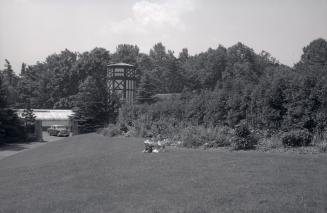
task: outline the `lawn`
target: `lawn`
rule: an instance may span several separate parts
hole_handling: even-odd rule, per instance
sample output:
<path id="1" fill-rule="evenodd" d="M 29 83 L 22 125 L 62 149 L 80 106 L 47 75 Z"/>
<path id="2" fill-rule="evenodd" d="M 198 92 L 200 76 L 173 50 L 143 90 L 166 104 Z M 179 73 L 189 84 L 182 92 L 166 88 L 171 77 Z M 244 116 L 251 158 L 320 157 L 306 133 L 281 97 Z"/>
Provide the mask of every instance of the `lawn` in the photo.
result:
<path id="1" fill-rule="evenodd" d="M 141 139 L 133 138 L 108 138 L 94 134 L 87 134 L 73 137 L 50 143 L 0 160 L 0 212 L 134 212 L 192 212 L 196 213 L 209 212 L 327 212 L 327 154 L 272 153 L 215 151 L 178 149 L 158 154 L 148 154 L 142 153 L 143 145 Z"/>

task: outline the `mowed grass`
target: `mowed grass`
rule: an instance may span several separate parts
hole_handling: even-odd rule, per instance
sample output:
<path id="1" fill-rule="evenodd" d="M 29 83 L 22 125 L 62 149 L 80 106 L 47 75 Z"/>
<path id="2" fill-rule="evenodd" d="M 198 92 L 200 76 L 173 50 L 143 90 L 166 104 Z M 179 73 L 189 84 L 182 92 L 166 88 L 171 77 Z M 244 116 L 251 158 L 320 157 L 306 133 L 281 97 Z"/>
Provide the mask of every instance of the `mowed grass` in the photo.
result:
<path id="1" fill-rule="evenodd" d="M 65 139 L 0 160 L 0 212 L 138 212 L 142 213 L 151 212 L 262 212 L 327 212 L 327 155 L 320 154 L 314 155 L 305 155 L 290 153 L 231 152 L 196 150 L 171 150 L 167 152 L 156 154 L 142 154 L 143 140 L 135 138 L 108 138 L 94 134 L 88 134 Z"/>

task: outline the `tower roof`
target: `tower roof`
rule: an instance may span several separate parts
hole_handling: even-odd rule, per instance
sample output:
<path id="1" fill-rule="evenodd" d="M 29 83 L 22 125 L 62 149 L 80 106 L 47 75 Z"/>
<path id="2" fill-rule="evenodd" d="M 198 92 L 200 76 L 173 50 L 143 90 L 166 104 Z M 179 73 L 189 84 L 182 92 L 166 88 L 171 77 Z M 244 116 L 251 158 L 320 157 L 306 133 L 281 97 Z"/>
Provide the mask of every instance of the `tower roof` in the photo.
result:
<path id="1" fill-rule="evenodd" d="M 127 67 L 125 66 L 129 67 L 133 67 L 135 66 L 130 64 L 124 63 L 116 63 L 114 64 L 110 64 L 106 66 L 111 67 Z"/>

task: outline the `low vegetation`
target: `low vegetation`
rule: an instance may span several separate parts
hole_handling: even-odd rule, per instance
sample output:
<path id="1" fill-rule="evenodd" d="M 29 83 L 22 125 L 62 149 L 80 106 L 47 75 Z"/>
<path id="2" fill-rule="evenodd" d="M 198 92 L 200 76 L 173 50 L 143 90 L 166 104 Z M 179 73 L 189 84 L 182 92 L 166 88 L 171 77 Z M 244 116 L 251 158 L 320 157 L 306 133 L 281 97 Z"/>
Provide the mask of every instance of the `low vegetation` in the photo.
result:
<path id="1" fill-rule="evenodd" d="M 122 134 L 122 132 L 119 127 L 116 126 L 116 125 L 110 124 L 112 125 L 107 126 L 109 127 L 98 129 L 97 133 L 105 136 L 112 137 L 117 136 Z"/>
<path id="2" fill-rule="evenodd" d="M 223 147 L 232 150 L 247 150 L 270 151 L 274 150 L 285 151 L 289 150 L 291 147 L 294 152 L 296 147 L 301 152 L 327 152 L 327 132 L 319 136 L 318 134 L 312 134 L 306 130 L 295 130 L 288 132 L 276 132 L 268 134 L 264 131 L 250 130 L 247 125 L 243 124 L 234 129 L 227 126 L 206 127 L 202 126 L 189 126 L 185 125 L 178 127 L 173 127 L 168 123 L 162 124 L 160 125 L 170 127 L 159 133 L 158 135 L 158 124 L 154 122 L 152 125 L 148 125 L 144 124 L 138 127 L 131 126 L 127 126 L 120 124 L 114 125 L 110 125 L 106 128 L 99 129 L 97 133 L 109 137 L 121 136 L 130 137 L 138 137 L 149 138 L 154 141 L 165 141 L 165 144 L 170 145 L 189 148 L 196 148 L 213 149 Z"/>
<path id="3" fill-rule="evenodd" d="M 282 137 L 282 142 L 284 146 L 289 146 L 293 147 L 306 146 L 310 145 L 312 140 L 312 135 L 307 131 L 309 130 L 292 130 L 292 131 L 284 133 Z"/>
<path id="4" fill-rule="evenodd" d="M 238 126 L 235 131 L 235 137 L 233 137 L 232 144 L 233 149 L 238 150 L 243 150 L 254 149 L 257 144 L 257 140 L 258 141 L 254 134 L 251 132 L 247 126 L 243 124 L 243 125 Z"/>

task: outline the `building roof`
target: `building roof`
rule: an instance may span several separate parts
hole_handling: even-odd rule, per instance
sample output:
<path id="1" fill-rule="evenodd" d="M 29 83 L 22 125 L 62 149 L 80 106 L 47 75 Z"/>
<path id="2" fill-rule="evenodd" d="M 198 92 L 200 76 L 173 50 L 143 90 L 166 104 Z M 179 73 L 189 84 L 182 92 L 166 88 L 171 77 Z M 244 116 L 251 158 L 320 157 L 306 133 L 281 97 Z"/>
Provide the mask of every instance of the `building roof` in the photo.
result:
<path id="1" fill-rule="evenodd" d="M 68 120 L 70 116 L 71 116 L 75 113 L 71 110 L 65 110 L 47 109 L 33 109 L 34 113 L 36 117 L 36 120 Z M 24 109 L 16 109 L 17 115 L 20 117 L 22 117 L 22 112 L 23 114 Z"/>
<path id="2" fill-rule="evenodd" d="M 126 66 L 130 67 L 134 67 L 135 66 L 130 64 L 124 63 L 117 63 L 113 64 L 109 64 L 108 67 L 122 67 Z"/>

